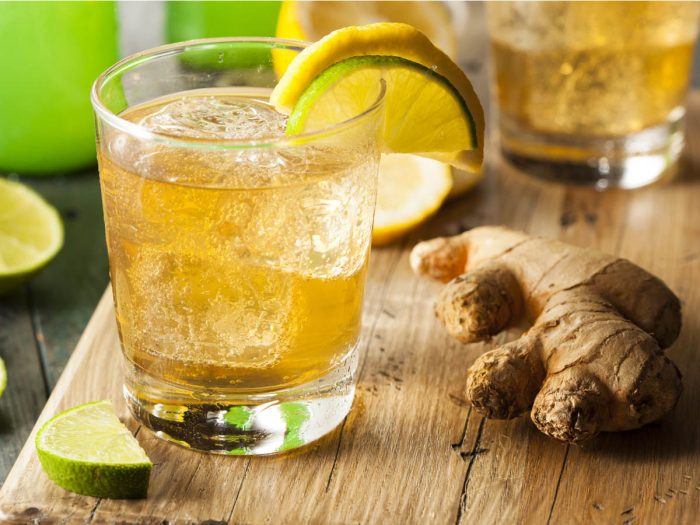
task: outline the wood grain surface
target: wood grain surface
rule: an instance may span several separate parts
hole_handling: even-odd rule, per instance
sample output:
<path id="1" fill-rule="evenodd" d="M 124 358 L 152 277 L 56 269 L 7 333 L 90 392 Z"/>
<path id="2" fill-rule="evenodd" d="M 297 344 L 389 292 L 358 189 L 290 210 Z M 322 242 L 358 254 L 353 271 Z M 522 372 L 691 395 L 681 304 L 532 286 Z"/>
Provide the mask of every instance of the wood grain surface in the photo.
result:
<path id="1" fill-rule="evenodd" d="M 513 171 L 492 152 L 487 177 L 471 195 L 451 203 L 424 227 L 396 246 L 373 250 L 366 302 L 358 394 L 353 410 L 340 428 L 306 450 L 275 458 L 219 457 L 192 452 L 161 441 L 139 427 L 127 413 L 120 393 L 119 349 L 110 296 L 105 295 L 38 421 L 37 427 L 58 411 L 92 399 L 111 398 L 154 462 L 149 498 L 135 501 L 102 500 L 74 495 L 52 484 L 40 470 L 31 435 L 0 493 L 0 505 L 6 522 L 125 523 L 303 523 L 618 523 L 691 524 L 700 516 L 700 431 L 697 408 L 700 404 L 700 215 L 700 94 L 690 101 L 689 145 L 680 176 L 671 183 L 634 192 L 597 192 L 532 181 Z M 605 435 L 582 447 L 568 446 L 546 438 L 525 417 L 510 421 L 487 420 L 473 413 L 463 396 L 466 369 L 476 356 L 499 341 L 464 346 L 450 339 L 433 316 L 433 302 L 440 285 L 413 277 L 408 265 L 408 252 L 416 241 L 489 223 L 502 224 L 619 254 L 660 275 L 684 301 L 684 329 L 669 353 L 684 374 L 685 391 L 675 411 L 658 423 L 637 431 Z"/>
<path id="2" fill-rule="evenodd" d="M 4 480 L 62 371 L 109 280 L 98 176 L 93 170 L 84 173 L 43 178 L 23 178 L 22 182 L 30 185 L 58 209 L 66 229 L 64 246 L 54 261 L 25 287 L 0 298 L 0 356 L 5 360 L 8 371 L 7 390 L 0 400 L 0 480 Z"/>
<path id="3" fill-rule="evenodd" d="M 687 154 L 680 177 L 670 184 L 633 192 L 597 192 L 530 181 L 503 164 L 492 151 L 486 179 L 466 197 L 448 204 L 434 219 L 398 245 L 373 251 L 365 308 L 360 380 L 355 404 L 344 425 L 307 450 L 278 458 L 213 457 L 184 450 L 157 439 L 130 418 L 121 399 L 118 344 L 110 297 L 105 295 L 57 385 L 56 381 L 108 278 L 96 174 L 32 181 L 32 185 L 59 207 L 66 225 L 66 246 L 55 262 L 29 286 L 6 298 L 0 303 L 0 353 L 11 371 L 7 390 L 0 402 L 0 480 L 5 476 L 41 411 L 36 428 L 61 409 L 99 398 L 110 398 L 155 463 L 148 499 L 133 501 L 109 501 L 73 495 L 50 483 L 38 466 L 32 432 L 0 493 L 0 523 L 143 523 L 162 524 L 221 523 L 410 523 L 695 524 L 700 517 L 700 358 L 700 123 L 700 94 L 691 98 Z M 462 395 L 466 370 L 477 355 L 501 341 L 467 346 L 452 341 L 433 317 L 432 304 L 440 286 L 415 278 L 408 269 L 407 250 L 420 239 L 450 234 L 487 223 L 499 223 L 625 256 L 662 277 L 683 300 L 685 324 L 680 338 L 669 352 L 684 374 L 685 391 L 675 411 L 659 423 L 634 432 L 606 435 L 583 447 L 567 446 L 540 435 L 526 417 L 505 422 L 484 419 L 472 412 Z M 483 17 L 475 16 L 462 47 L 469 53 L 462 62 L 483 101 L 487 99 Z M 42 413 L 42 407 L 55 384 L 55 389 Z"/>

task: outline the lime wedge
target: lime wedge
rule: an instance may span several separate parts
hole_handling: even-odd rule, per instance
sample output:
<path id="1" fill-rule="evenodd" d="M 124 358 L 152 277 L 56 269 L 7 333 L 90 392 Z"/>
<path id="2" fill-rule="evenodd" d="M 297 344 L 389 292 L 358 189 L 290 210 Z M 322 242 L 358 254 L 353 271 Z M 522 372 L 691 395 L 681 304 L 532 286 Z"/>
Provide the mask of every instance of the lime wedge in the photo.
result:
<path id="1" fill-rule="evenodd" d="M 0 358 L 0 398 L 2 395 L 6 387 L 7 381 L 7 376 L 6 367 L 4 362 L 2 358 Z"/>
<path id="2" fill-rule="evenodd" d="M 442 161 L 472 173 L 480 171 L 483 158 L 484 119 L 483 110 L 474 89 L 462 70 L 443 52 L 432 44 L 426 36 L 410 25 L 399 23 L 377 23 L 364 26 L 352 26 L 337 30 L 305 49 L 295 57 L 271 94 L 270 100 L 279 111 L 290 115 L 287 132 L 292 134 L 319 129 L 346 120 L 370 107 L 380 93 L 380 80 L 384 80 L 386 87 L 385 101 L 386 115 L 383 138 L 384 152 L 412 153 Z"/>
<path id="3" fill-rule="evenodd" d="M 50 479 L 67 490 L 84 495 L 117 499 L 146 497 L 152 463 L 129 430 L 120 422 L 115 413 L 111 402 L 102 400 L 84 404 L 62 412 L 44 424 L 37 434 L 35 442 L 41 465 Z"/>
<path id="4" fill-rule="evenodd" d="M 341 122 L 351 118 L 369 107 L 379 95 L 380 80 L 384 79 L 387 87 L 386 104 L 385 147 L 395 153 L 453 151 L 474 147 L 478 140 L 474 120 L 466 105 L 457 92 L 447 80 L 430 69 L 399 57 L 381 56 L 363 56 L 346 59 L 328 68 L 310 84 L 298 101 L 289 119 L 287 129 L 288 133 L 298 133 L 308 129 L 318 129 L 334 122 Z"/>
<path id="5" fill-rule="evenodd" d="M 58 212 L 41 197 L 25 185 L 0 178 L 0 294 L 7 292 L 21 285 L 42 268 L 57 254 L 63 243 L 63 226 Z"/>

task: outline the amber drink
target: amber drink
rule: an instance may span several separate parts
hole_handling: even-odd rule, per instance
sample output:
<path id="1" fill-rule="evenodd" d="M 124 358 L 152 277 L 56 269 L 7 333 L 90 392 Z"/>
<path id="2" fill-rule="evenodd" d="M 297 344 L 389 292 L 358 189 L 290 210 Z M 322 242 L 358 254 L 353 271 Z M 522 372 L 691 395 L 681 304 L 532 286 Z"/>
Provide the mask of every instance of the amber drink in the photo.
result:
<path id="1" fill-rule="evenodd" d="M 311 135 L 285 136 L 286 118 L 269 105 L 268 96 L 275 82 L 274 53 L 298 51 L 283 43 L 226 40 L 151 51 L 152 71 L 171 70 L 171 83 L 154 79 L 147 93 L 138 87 L 150 70 L 129 69 L 128 60 L 110 70 L 96 86 L 101 183 L 116 314 L 126 366 L 125 395 L 133 414 L 160 436 L 191 448 L 228 454 L 267 454 L 289 450 L 314 440 L 334 428 L 346 416 L 353 399 L 363 295 L 376 193 L 381 100 L 354 119 Z M 108 82 L 118 82 L 116 100 L 99 101 L 113 96 Z M 210 62 L 207 51 L 219 45 Z"/>
<path id="2" fill-rule="evenodd" d="M 650 183 L 673 171 L 683 144 L 684 101 L 688 86 L 700 12 L 700 4 L 693 2 L 492 2 L 488 9 L 493 66 L 494 94 L 499 106 L 501 145 L 505 155 L 528 172 L 566 181 L 597 185 L 600 189 L 610 186 L 637 187 Z"/>

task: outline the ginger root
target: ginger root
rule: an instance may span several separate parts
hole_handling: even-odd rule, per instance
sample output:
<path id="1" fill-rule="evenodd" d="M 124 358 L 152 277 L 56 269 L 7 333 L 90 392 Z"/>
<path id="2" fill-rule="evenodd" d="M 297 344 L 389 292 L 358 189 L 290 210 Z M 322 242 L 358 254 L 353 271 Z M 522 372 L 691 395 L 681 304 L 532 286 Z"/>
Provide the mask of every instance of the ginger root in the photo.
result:
<path id="1" fill-rule="evenodd" d="M 513 418 L 531 409 L 531 419 L 542 432 L 561 441 L 576 442 L 591 438 L 601 431 L 619 431 L 637 428 L 660 418 L 675 406 L 682 389 L 680 372 L 663 351 L 677 338 L 681 326 L 680 301 L 661 280 L 626 260 L 500 227 L 479 227 L 452 238 L 438 238 L 417 244 L 410 256 L 413 271 L 447 283 L 436 305 L 436 314 L 451 335 L 465 343 L 487 339 L 526 316 L 532 327 L 518 339 L 481 355 L 469 370 L 465 393 L 476 410 L 487 417 L 500 419 Z"/>

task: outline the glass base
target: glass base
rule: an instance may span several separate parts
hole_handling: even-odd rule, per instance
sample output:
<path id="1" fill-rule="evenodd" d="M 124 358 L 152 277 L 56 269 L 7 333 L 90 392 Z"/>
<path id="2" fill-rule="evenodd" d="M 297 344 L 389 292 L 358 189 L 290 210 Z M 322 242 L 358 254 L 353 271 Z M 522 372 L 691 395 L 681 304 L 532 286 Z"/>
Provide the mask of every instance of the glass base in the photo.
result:
<path id="1" fill-rule="evenodd" d="M 135 418 L 159 437 L 185 447 L 206 452 L 233 455 L 268 455 L 282 453 L 308 444 L 320 438 L 338 426 L 349 412 L 354 399 L 358 353 L 355 348 L 341 366 L 324 376 L 311 382 L 284 390 L 260 393 L 228 393 L 185 389 L 180 385 L 173 385 L 148 375 L 131 363 L 127 363 L 124 392 L 127 404 Z"/>
<path id="2" fill-rule="evenodd" d="M 592 186 L 599 190 L 616 187 L 627 189 L 638 188 L 675 175 L 679 158 L 684 145 L 683 122 L 685 114 L 684 108 L 680 107 L 672 111 L 665 123 L 622 137 L 590 137 L 539 133 L 523 127 L 501 114 L 500 121 L 501 149 L 505 158 L 518 169 L 530 175 L 556 182 Z"/>

